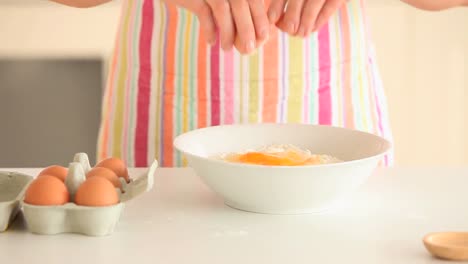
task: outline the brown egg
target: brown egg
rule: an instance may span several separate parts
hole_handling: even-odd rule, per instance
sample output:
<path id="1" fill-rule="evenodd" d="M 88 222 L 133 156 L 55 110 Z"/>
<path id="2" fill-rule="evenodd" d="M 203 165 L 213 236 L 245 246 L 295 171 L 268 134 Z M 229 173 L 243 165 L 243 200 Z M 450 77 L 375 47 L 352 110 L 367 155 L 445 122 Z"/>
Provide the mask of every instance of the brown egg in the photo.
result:
<path id="1" fill-rule="evenodd" d="M 122 177 L 128 182 L 130 181 L 127 168 L 125 164 L 121 159 L 115 158 L 108 158 L 104 160 L 103 160 L 96 165 L 96 167 L 104 167 L 109 169 L 115 172 L 115 173 L 118 177 Z"/>
<path id="2" fill-rule="evenodd" d="M 94 177 L 96 176 L 105 178 L 111 182 L 114 186 L 116 188 L 122 188 L 121 183 L 118 176 L 111 170 L 107 168 L 103 167 L 95 167 L 89 171 L 86 176 L 87 178 Z"/>
<path id="3" fill-rule="evenodd" d="M 50 166 L 42 170 L 38 176 L 38 177 L 44 175 L 48 175 L 56 177 L 62 181 L 63 182 L 64 182 L 68 172 L 68 169 L 64 167 L 56 165 L 52 165 L 54 166 Z"/>
<path id="4" fill-rule="evenodd" d="M 62 205 L 69 202 L 69 193 L 65 185 L 61 180 L 56 177 L 49 175 L 41 175 L 41 177 L 36 178 L 28 187 L 26 191 L 25 197 L 25 201 L 27 204 L 48 206 L 55 205 Z"/>
<path id="5" fill-rule="evenodd" d="M 102 177 L 88 177 L 86 181 L 81 184 L 76 193 L 75 198 L 75 203 L 79 205 L 86 206 L 108 206 L 116 204 L 120 201 L 116 190 L 113 184 L 108 180 Z"/>

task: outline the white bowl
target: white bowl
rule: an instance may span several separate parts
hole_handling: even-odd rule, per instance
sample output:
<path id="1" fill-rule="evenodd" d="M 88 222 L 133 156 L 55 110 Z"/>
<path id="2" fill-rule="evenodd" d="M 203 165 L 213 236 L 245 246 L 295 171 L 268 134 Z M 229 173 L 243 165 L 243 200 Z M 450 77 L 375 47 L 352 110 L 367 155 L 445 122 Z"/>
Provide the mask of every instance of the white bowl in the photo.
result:
<path id="1" fill-rule="evenodd" d="M 377 166 L 383 155 L 391 148 L 391 144 L 383 138 L 368 133 L 342 128 L 326 126 L 295 124 L 244 124 L 236 125 L 218 126 L 200 129 L 183 134 L 175 139 L 174 145 L 186 158 L 188 163 L 209 187 L 224 198 L 225 203 L 231 207 L 247 211 L 262 213 L 280 214 L 317 213 L 330 209 L 361 185 Z M 316 154 L 326 154 L 334 156 L 344 161 L 340 163 L 291 167 L 285 166 L 269 166 L 242 164 L 226 162 L 212 157 L 225 153 L 240 152 L 271 144 L 290 144 L 307 149 Z"/>

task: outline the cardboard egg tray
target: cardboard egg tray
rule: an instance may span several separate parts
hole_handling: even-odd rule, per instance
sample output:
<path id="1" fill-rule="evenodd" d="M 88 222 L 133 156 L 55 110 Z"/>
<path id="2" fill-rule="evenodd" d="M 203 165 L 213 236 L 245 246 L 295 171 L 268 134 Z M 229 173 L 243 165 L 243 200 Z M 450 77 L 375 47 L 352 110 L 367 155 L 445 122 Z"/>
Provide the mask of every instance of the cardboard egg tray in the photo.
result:
<path id="1" fill-rule="evenodd" d="M 13 172 L 0 172 L 0 232 L 5 231 L 9 225 L 15 218 L 20 209 L 20 203 L 23 197 L 25 191 L 30 182 L 33 180 L 33 177 L 24 174 Z"/>
<path id="2" fill-rule="evenodd" d="M 119 203 L 111 206 L 95 207 L 77 205 L 71 200 L 68 204 L 57 206 L 39 206 L 28 204 L 23 202 L 25 187 L 17 199 L 22 201 L 21 203 L 28 229 L 32 233 L 47 235 L 51 235 L 63 233 L 76 233 L 91 236 L 104 236 L 112 234 L 119 220 L 125 206 L 125 202 L 131 200 L 139 195 L 152 189 L 154 180 L 154 174 L 159 163 L 155 160 L 144 174 L 136 178 L 130 175 L 131 180 L 128 183 L 122 178 L 122 189 L 116 189 L 119 195 Z M 89 164 L 88 156 L 84 153 L 78 153 L 69 167 L 65 183 L 72 198 L 78 188 L 85 179 L 85 175 L 92 168 Z"/>

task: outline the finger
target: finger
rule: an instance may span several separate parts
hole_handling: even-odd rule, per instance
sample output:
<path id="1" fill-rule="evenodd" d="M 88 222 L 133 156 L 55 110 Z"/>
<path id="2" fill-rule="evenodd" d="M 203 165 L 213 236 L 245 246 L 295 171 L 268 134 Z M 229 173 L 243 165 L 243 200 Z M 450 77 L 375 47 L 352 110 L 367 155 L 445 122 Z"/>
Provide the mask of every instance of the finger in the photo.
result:
<path id="1" fill-rule="evenodd" d="M 215 19 L 218 30 L 219 31 L 221 47 L 225 50 L 231 49 L 234 41 L 235 33 L 235 29 L 233 20 L 231 15 L 231 11 L 229 3 L 227 0 L 208 0 L 208 5 L 210 6 Z"/>
<path id="2" fill-rule="evenodd" d="M 272 0 L 268 9 L 268 18 L 270 23 L 272 24 L 276 24 L 282 15 L 284 11 L 284 10 L 287 0 Z"/>
<path id="3" fill-rule="evenodd" d="M 212 13 L 211 8 L 204 2 L 203 1 L 198 9 L 193 11 L 196 16 L 197 16 L 200 23 L 200 27 L 202 31 L 203 35 L 206 40 L 210 45 L 214 45 L 216 41 L 216 27 L 215 20 Z"/>
<path id="4" fill-rule="evenodd" d="M 250 0 L 249 3 L 250 10 L 251 16 L 255 30 L 257 42 L 257 44 L 265 42 L 268 37 L 270 24 L 269 23 L 268 18 L 266 14 L 265 7 L 263 0 Z"/>
<path id="5" fill-rule="evenodd" d="M 328 22 L 329 18 L 340 8 L 341 8 L 345 1 L 341 0 L 329 0 L 325 2 L 325 3 L 320 11 L 320 12 L 316 20 L 313 30 L 317 30 L 319 29 Z"/>
<path id="6" fill-rule="evenodd" d="M 287 5 L 286 10 L 284 14 L 279 21 L 277 25 L 279 28 L 288 33 L 292 35 L 296 35 L 299 26 L 301 15 L 302 9 L 304 2 L 304 0 L 290 0 Z"/>
<path id="7" fill-rule="evenodd" d="M 300 25 L 298 31 L 298 35 L 304 37 L 312 32 L 314 28 L 316 21 L 322 7 L 328 1 L 322 0 L 308 0 L 305 4 L 303 10 L 302 9 L 301 20 Z"/>
<path id="8" fill-rule="evenodd" d="M 256 37 L 255 30 L 250 12 L 250 8 L 248 2 L 245 0 L 231 0 L 231 8 L 235 26 L 236 30 L 237 37 L 239 38 L 238 45 L 236 45 L 237 49 L 242 53 L 251 53 L 254 49 L 256 45 Z"/>

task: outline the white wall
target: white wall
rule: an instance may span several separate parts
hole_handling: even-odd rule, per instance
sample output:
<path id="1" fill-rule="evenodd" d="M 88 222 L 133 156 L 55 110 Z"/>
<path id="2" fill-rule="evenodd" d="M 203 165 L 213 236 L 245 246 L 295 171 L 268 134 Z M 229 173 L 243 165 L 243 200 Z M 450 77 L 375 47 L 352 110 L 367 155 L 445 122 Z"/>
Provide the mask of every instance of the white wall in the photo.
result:
<path id="1" fill-rule="evenodd" d="M 369 0 L 368 8 L 382 73 L 388 96 L 396 146 L 397 163 L 401 165 L 434 164 L 441 165 L 468 164 L 468 140 L 464 139 L 468 131 L 467 115 L 468 109 L 465 105 L 468 100 L 467 90 L 468 61 L 468 8 L 436 13 L 423 12 L 409 7 L 395 0 Z M 115 3 L 92 9 L 74 9 L 36 0 L 0 0 L 0 34 L 0 57 L 17 57 L 70 56 L 81 57 L 100 56 L 107 57 L 111 52 L 119 16 L 119 4 Z"/>
<path id="2" fill-rule="evenodd" d="M 108 56 L 112 49 L 118 23 L 120 8 L 118 3 L 107 4 L 95 8 L 83 9 L 70 8 L 42 0 L 0 0 L 0 56 L 15 57 L 19 56 L 26 57 L 85 57 Z"/>
<path id="3" fill-rule="evenodd" d="M 369 9 L 375 41 L 384 82 L 389 100 L 391 119 L 393 123 L 397 158 L 398 164 L 448 164 L 453 165 L 468 164 L 468 142 L 466 138 L 468 126 L 467 119 L 468 85 L 467 81 L 468 71 L 468 8 L 464 8 L 437 13 L 426 12 L 410 8 L 402 4 L 374 5 Z"/>

